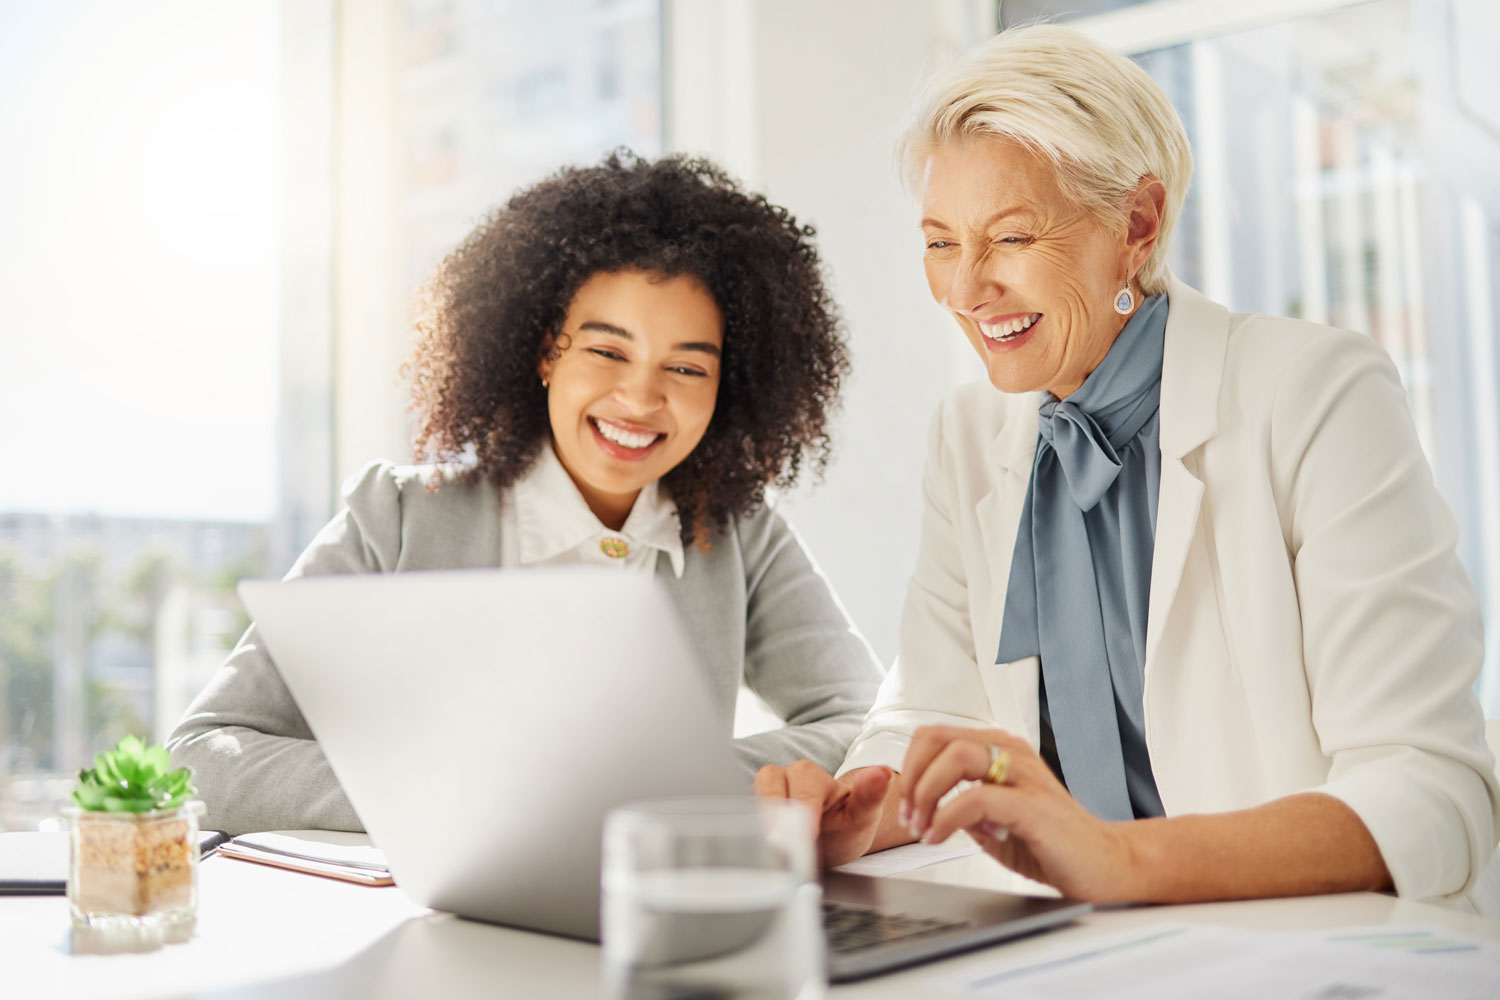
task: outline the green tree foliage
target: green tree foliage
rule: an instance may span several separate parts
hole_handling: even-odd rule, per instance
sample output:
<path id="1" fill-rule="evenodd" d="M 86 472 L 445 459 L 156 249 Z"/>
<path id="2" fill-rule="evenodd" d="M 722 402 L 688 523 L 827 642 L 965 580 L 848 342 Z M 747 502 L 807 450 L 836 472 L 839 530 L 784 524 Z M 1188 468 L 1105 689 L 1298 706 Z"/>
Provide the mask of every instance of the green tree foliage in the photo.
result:
<path id="1" fill-rule="evenodd" d="M 27 574 L 14 553 L 0 551 L 0 666 L 0 675 L 4 681 L 4 707 L 5 747 L 29 755 L 34 766 L 50 766 L 53 734 L 53 693 L 54 573 L 40 579 Z"/>
<path id="2" fill-rule="evenodd" d="M 85 673 L 91 648 L 100 637 L 111 631 L 139 641 L 148 639 L 153 628 L 146 616 L 132 606 L 144 594 L 162 593 L 170 583 L 166 561 L 153 554 L 127 574 L 124 588 L 110 588 L 97 551 L 78 548 L 40 573 L 28 570 L 14 553 L 0 550 L 0 690 L 5 694 L 0 709 L 0 745 L 12 759 L 11 766 L 24 770 L 54 771 L 68 763 L 55 760 L 56 664 L 60 657 L 69 659 L 85 671 L 81 679 L 81 722 L 93 746 L 111 746 L 121 733 L 143 730 L 143 720 L 129 698 L 110 684 Z"/>

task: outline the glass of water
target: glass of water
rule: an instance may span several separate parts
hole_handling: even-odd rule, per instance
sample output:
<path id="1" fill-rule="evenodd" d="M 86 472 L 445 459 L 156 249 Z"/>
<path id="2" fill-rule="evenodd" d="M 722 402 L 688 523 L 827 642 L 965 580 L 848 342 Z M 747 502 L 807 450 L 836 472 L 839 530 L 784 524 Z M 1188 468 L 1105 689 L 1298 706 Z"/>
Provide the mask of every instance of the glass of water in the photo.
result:
<path id="1" fill-rule="evenodd" d="M 672 998 L 719 998 L 741 1000 L 815 1000 L 825 995 L 826 982 L 820 887 L 817 880 L 811 814 L 800 802 L 746 797 L 651 801 L 631 804 L 611 811 L 604 824 L 601 919 L 605 978 L 608 995 L 617 1000 L 668 1000 Z"/>

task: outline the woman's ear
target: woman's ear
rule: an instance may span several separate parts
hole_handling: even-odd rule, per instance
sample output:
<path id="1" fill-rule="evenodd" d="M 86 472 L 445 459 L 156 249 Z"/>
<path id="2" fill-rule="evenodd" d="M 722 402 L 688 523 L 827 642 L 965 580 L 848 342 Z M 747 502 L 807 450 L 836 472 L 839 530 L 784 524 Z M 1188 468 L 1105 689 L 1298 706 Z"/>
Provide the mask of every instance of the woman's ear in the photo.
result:
<path id="1" fill-rule="evenodd" d="M 1153 249 L 1160 235 L 1166 197 L 1164 184 L 1153 175 L 1145 175 L 1137 184 L 1129 199 L 1127 207 L 1127 226 L 1125 242 L 1129 264 L 1129 273 L 1133 274 L 1142 267 Z"/>
<path id="2" fill-rule="evenodd" d="M 570 344 L 570 338 L 565 334 L 559 334 L 546 333 L 539 348 L 539 358 L 537 370 L 541 382 L 545 386 L 550 382 L 551 376 L 557 360 Z"/>

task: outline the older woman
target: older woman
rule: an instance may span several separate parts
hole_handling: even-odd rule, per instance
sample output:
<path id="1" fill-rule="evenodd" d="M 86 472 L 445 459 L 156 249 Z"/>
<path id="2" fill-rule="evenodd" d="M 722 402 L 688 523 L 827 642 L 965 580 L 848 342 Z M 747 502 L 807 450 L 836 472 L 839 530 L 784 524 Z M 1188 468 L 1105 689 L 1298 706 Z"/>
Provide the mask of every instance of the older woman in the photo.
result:
<path id="1" fill-rule="evenodd" d="M 1175 901 L 1391 888 L 1408 897 L 1457 896 L 1470 891 L 1494 848 L 1500 794 L 1472 687 L 1482 658 L 1481 624 L 1474 592 L 1455 555 L 1455 529 L 1420 450 L 1395 368 L 1369 337 L 1294 320 L 1230 313 L 1172 277 L 1164 255 L 1189 182 L 1191 158 L 1180 122 L 1161 90 L 1136 65 L 1063 27 L 1041 26 L 1005 32 L 930 87 L 900 145 L 911 182 L 919 191 L 928 286 L 983 360 L 990 383 L 962 387 L 941 406 L 931 430 L 920 553 L 904 610 L 900 655 L 836 780 L 809 763 L 761 771 L 758 791 L 807 799 L 823 812 L 821 848 L 827 864 L 918 837 L 935 842 L 962 828 L 1004 865 L 1084 899 Z"/>

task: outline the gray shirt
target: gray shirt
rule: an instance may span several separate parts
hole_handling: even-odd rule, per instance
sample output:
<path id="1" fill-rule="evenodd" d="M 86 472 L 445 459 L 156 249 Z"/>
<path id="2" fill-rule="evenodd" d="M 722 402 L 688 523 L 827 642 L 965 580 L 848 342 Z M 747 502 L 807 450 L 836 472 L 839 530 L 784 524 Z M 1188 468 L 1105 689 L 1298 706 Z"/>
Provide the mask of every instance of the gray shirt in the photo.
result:
<path id="1" fill-rule="evenodd" d="M 856 734 L 881 680 L 881 668 L 790 526 L 773 509 L 761 507 L 710 538 L 710 548 L 688 545 L 680 578 L 662 552 L 657 574 L 677 603 L 704 668 L 727 740 L 731 734 L 737 693 L 742 682 L 761 697 L 788 726 L 734 741 L 748 774 L 764 764 L 811 759 L 832 772 Z M 192 767 L 199 796 L 207 805 L 203 826 L 232 833 L 285 828 L 360 830 L 362 826 L 252 625 L 170 736 L 167 745 L 175 765 Z M 379 462 L 368 467 L 345 488 L 346 505 L 303 552 L 287 576 L 497 567 L 501 545 L 502 497 L 491 485 L 460 485 L 444 467 L 398 467 Z"/>

